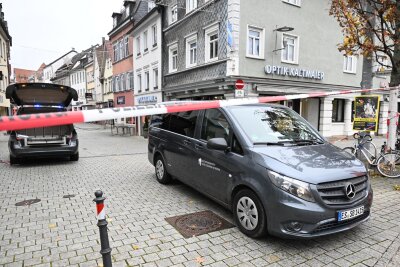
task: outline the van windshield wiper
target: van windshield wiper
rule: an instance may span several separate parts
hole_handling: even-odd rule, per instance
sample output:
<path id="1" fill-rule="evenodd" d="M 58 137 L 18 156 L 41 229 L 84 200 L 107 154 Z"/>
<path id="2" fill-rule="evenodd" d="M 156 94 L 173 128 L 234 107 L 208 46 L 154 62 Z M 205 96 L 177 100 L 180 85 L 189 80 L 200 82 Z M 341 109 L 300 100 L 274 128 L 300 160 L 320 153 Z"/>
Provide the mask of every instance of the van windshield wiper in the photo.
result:
<path id="1" fill-rule="evenodd" d="M 317 139 L 295 139 L 290 142 L 297 144 L 298 145 L 317 144 L 321 144 L 325 143 L 321 140 Z"/>
<path id="2" fill-rule="evenodd" d="M 255 142 L 252 144 L 257 145 L 262 145 L 275 146 L 273 145 L 278 146 L 283 146 L 286 144 L 283 142 Z"/>

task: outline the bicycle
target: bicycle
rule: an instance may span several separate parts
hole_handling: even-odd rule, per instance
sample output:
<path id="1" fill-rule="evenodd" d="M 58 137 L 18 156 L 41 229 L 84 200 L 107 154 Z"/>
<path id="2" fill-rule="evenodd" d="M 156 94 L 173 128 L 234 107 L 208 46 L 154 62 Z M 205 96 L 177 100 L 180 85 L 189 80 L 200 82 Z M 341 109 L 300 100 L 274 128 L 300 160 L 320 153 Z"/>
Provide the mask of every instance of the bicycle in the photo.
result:
<path id="1" fill-rule="evenodd" d="M 346 147 L 342 149 L 346 151 L 353 155 L 358 159 L 362 160 L 362 155 L 366 159 L 369 165 L 377 168 L 378 172 L 383 176 L 391 178 L 400 178 L 400 151 L 394 151 L 386 152 L 387 146 L 385 141 L 380 150 L 379 155 L 377 155 L 377 150 L 376 145 L 372 142 L 372 138 L 369 134 L 365 134 L 355 133 L 353 136 L 356 141 L 353 147 Z M 369 147 L 366 144 L 368 143 Z"/>

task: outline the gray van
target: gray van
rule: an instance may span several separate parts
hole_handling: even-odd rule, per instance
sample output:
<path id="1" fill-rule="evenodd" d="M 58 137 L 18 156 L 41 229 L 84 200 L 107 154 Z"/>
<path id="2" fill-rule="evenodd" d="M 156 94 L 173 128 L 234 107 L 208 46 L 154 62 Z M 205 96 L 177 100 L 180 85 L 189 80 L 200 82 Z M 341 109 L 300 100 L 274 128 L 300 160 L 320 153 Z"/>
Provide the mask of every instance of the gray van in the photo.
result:
<path id="1" fill-rule="evenodd" d="M 320 236 L 348 230 L 369 219 L 373 195 L 367 171 L 364 165 L 353 156 L 327 142 L 311 125 L 295 112 L 281 105 L 254 104 L 196 111 L 190 111 L 152 116 L 149 128 L 148 159 L 155 167 L 156 178 L 161 183 L 165 184 L 175 178 L 192 187 L 215 201 L 232 210 L 236 224 L 243 233 L 251 237 L 260 237 L 267 233 L 282 237 L 307 238 Z"/>

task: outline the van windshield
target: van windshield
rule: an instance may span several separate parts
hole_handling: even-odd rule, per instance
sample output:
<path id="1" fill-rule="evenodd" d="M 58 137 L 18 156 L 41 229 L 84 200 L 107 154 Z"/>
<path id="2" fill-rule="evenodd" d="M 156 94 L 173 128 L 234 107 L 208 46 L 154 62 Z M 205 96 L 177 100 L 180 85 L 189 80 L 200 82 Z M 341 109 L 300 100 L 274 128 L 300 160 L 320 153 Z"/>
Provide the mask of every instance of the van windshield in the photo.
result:
<path id="1" fill-rule="evenodd" d="M 286 109 L 277 107 L 265 106 L 242 106 L 240 107 L 233 107 L 229 109 L 240 125 L 240 126 L 254 144 L 279 144 L 292 143 L 298 145 L 316 144 L 325 143 L 315 130 L 310 127 L 303 118 L 293 111 Z"/>

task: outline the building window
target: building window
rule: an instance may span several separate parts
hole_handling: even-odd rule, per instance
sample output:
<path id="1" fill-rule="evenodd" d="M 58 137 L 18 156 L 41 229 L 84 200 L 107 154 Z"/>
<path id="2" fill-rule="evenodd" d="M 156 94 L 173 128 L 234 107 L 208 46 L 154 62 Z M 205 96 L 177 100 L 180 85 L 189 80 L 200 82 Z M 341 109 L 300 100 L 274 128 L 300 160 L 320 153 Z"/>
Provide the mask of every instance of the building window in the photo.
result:
<path id="1" fill-rule="evenodd" d="M 197 63 L 197 37 L 196 35 L 188 38 L 187 37 L 186 44 L 186 67 L 191 67 L 196 65 Z"/>
<path id="2" fill-rule="evenodd" d="M 218 28 L 219 24 L 205 30 L 205 61 L 208 62 L 219 59 L 218 58 L 218 47 L 219 37 Z"/>
<path id="3" fill-rule="evenodd" d="M 145 75 L 144 88 L 145 91 L 149 91 L 149 71 L 145 71 Z"/>
<path id="4" fill-rule="evenodd" d="M 126 76 L 127 75 L 123 74 L 121 76 L 120 82 L 121 80 L 121 91 L 123 91 L 127 89 L 126 86 Z"/>
<path id="5" fill-rule="evenodd" d="M 188 13 L 195 9 L 196 7 L 197 9 L 197 0 L 186 0 L 186 13 Z"/>
<path id="6" fill-rule="evenodd" d="M 300 6 L 301 6 L 301 0 L 282 0 L 282 1 L 293 5 Z"/>
<path id="7" fill-rule="evenodd" d="M 356 56 L 344 56 L 344 67 L 343 71 L 347 73 L 356 73 L 356 70 L 357 60 Z"/>
<path id="8" fill-rule="evenodd" d="M 343 99 L 334 99 L 333 102 L 332 118 L 332 122 L 344 122 L 344 108 L 345 100 Z"/>
<path id="9" fill-rule="evenodd" d="M 140 93 L 142 89 L 142 83 L 141 74 L 137 74 L 137 78 L 138 90 L 139 94 Z"/>
<path id="10" fill-rule="evenodd" d="M 145 54 L 148 50 L 148 32 L 146 31 L 144 31 L 143 36 L 143 44 L 144 52 Z"/>
<path id="11" fill-rule="evenodd" d="M 120 52 L 119 53 L 119 60 L 123 58 L 124 58 L 125 53 L 124 49 L 125 51 L 124 47 L 125 48 L 123 40 L 120 40 L 119 43 Z"/>
<path id="12" fill-rule="evenodd" d="M 285 48 L 282 50 L 282 54 L 281 58 L 282 62 L 296 64 L 298 63 L 298 49 L 299 45 L 298 44 L 298 40 L 299 38 L 297 36 L 284 34 L 282 36 L 282 46 Z"/>
<path id="13" fill-rule="evenodd" d="M 154 68 L 156 69 L 153 69 L 153 87 L 154 89 L 158 89 L 158 68 Z"/>
<path id="14" fill-rule="evenodd" d="M 130 89 L 134 89 L 134 75 L 132 71 L 130 74 L 129 72 L 129 87 Z"/>
<path id="15" fill-rule="evenodd" d="M 118 17 L 114 17 L 113 20 L 113 27 L 116 27 L 117 25 L 117 21 L 118 23 L 117 18 Z"/>
<path id="16" fill-rule="evenodd" d="M 124 40 L 125 40 L 125 57 L 129 56 L 129 38 L 127 35 Z"/>
<path id="17" fill-rule="evenodd" d="M 177 71 L 177 62 L 178 52 L 178 48 L 177 44 L 172 46 L 169 49 L 169 72 L 173 72 Z"/>
<path id="18" fill-rule="evenodd" d="M 115 44 L 113 45 L 114 57 L 114 62 L 118 61 L 118 51 L 119 51 L 117 47 L 117 44 Z"/>
<path id="19" fill-rule="evenodd" d="M 115 92 L 118 92 L 120 90 L 119 83 L 119 78 L 118 75 L 115 79 Z"/>
<path id="20" fill-rule="evenodd" d="M 155 47 L 157 46 L 157 25 L 153 25 L 152 28 L 152 46 Z"/>
<path id="21" fill-rule="evenodd" d="M 388 60 L 387 56 L 377 56 L 376 61 L 376 65 L 375 63 L 374 70 L 377 72 L 383 72 L 389 69 Z"/>
<path id="22" fill-rule="evenodd" d="M 173 23 L 176 22 L 178 17 L 177 14 L 177 5 L 174 5 L 171 9 L 171 16 L 170 20 L 172 24 Z"/>
<path id="23" fill-rule="evenodd" d="M 136 38 L 136 42 L 137 52 L 137 56 L 140 56 L 141 52 L 140 42 L 141 44 L 140 40 L 140 36 Z"/>
<path id="24" fill-rule="evenodd" d="M 247 36 L 248 36 L 247 41 L 247 56 L 249 57 L 258 58 L 262 58 L 264 57 L 263 44 L 263 40 L 264 30 L 262 29 L 257 28 L 253 27 L 248 27 L 248 31 Z"/>

